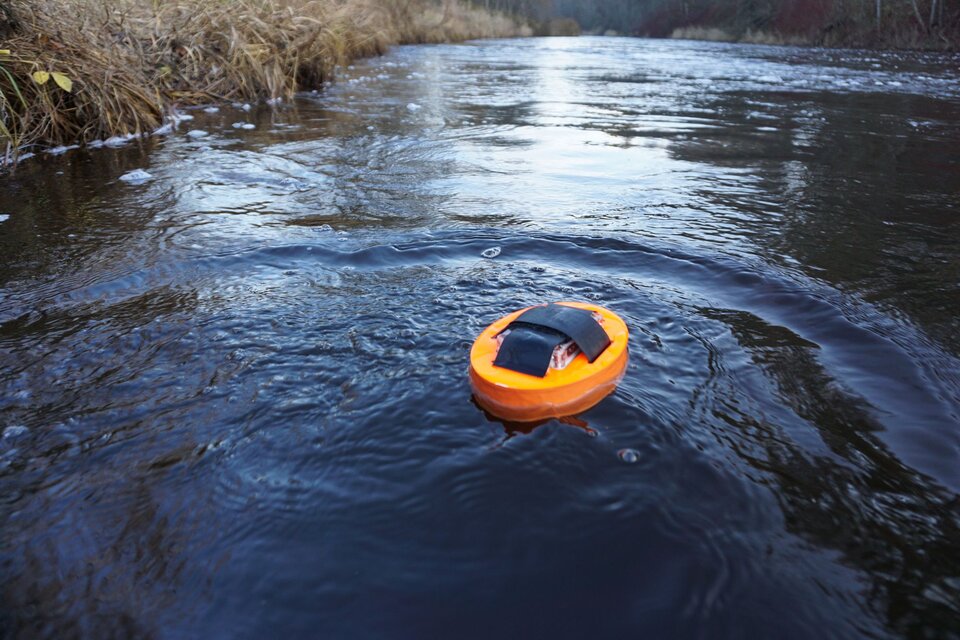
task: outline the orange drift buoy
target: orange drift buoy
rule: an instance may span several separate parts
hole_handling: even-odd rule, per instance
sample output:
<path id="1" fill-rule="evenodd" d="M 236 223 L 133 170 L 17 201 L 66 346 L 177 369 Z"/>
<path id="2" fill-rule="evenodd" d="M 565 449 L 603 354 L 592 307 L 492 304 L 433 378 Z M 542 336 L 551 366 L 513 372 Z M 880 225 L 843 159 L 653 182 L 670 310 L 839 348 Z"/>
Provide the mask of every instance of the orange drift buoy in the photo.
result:
<path id="1" fill-rule="evenodd" d="M 612 312 L 596 305 L 574 302 L 560 302 L 526 308 L 499 319 L 484 330 L 472 345 L 470 356 L 470 380 L 478 405 L 497 417 L 516 422 L 528 422 L 571 415 L 589 409 L 614 390 L 622 378 L 628 361 L 628 329 L 622 319 Z"/>

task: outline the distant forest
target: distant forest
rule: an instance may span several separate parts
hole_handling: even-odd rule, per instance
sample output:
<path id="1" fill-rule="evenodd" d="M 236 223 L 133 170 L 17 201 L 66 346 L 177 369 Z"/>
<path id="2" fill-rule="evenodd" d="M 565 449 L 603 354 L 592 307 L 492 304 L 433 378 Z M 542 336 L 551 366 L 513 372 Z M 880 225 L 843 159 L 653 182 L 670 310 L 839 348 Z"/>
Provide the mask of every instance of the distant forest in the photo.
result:
<path id="1" fill-rule="evenodd" d="M 517 13 L 529 19 L 546 35 L 567 35 L 572 27 L 562 19 L 576 22 L 583 32 L 663 37 L 689 37 L 706 39 L 834 46 L 877 46 L 955 49 L 960 39 L 960 0 L 475 0 L 475 4 L 491 9 Z"/>

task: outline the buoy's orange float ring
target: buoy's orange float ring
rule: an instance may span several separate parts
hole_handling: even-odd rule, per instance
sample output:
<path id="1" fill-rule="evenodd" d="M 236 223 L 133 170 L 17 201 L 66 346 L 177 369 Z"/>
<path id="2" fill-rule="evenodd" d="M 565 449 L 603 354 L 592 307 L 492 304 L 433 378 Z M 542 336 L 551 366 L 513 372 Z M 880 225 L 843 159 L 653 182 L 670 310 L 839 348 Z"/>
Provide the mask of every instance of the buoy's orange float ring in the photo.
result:
<path id="1" fill-rule="evenodd" d="M 472 345 L 470 356 L 470 381 L 477 403 L 490 413 L 505 420 L 527 422 L 572 415 L 589 409 L 613 391 L 623 377 L 628 360 L 628 329 L 622 319 L 609 310 L 592 304 L 573 302 L 560 302 L 553 304 L 526 308 L 504 316 L 485 329 Z M 531 342 L 533 350 L 555 349 L 545 343 L 537 345 L 545 335 L 548 341 L 555 333 L 560 341 L 573 338 L 570 333 L 577 334 L 575 342 L 580 352 L 562 369 L 547 367 L 536 357 L 532 367 L 523 353 L 511 365 L 509 353 L 501 354 L 501 343 L 508 344 L 502 336 L 508 328 L 512 331 L 518 330 L 540 332 Z M 559 307 L 583 310 L 591 313 L 568 312 Z M 542 369 L 547 369 L 543 375 L 538 375 Z"/>

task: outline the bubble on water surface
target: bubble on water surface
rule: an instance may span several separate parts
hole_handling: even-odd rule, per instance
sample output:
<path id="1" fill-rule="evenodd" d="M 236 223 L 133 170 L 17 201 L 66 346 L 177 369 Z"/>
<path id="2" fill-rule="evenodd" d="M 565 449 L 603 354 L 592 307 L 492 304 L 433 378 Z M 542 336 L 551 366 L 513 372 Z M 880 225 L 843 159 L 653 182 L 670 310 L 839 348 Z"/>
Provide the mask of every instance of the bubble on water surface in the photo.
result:
<path id="1" fill-rule="evenodd" d="M 204 109 L 204 112 L 212 114 L 220 112 L 219 111 L 219 107 L 212 106 Z"/>
<path id="2" fill-rule="evenodd" d="M 202 138 L 208 136 L 209 134 L 208 132 L 201 130 L 192 130 L 187 133 L 188 137 L 195 139 Z"/>
<path id="3" fill-rule="evenodd" d="M 633 449 L 626 448 L 622 449 L 618 452 L 618 457 L 624 462 L 630 464 L 636 463 L 639 459 L 639 452 Z"/>
<path id="4" fill-rule="evenodd" d="M 8 214 L 0 214 L 0 223 L 4 222 L 10 218 L 10 215 Z"/>
<path id="5" fill-rule="evenodd" d="M 412 112 L 416 112 L 423 108 L 422 107 L 422 106 L 418 104 L 414 103 L 408 103 L 406 108 L 410 111 Z"/>
<path id="6" fill-rule="evenodd" d="M 495 258 L 500 255 L 501 251 L 501 247 L 492 247 L 482 251 L 481 255 L 485 258 L 489 258 L 490 259 Z"/>

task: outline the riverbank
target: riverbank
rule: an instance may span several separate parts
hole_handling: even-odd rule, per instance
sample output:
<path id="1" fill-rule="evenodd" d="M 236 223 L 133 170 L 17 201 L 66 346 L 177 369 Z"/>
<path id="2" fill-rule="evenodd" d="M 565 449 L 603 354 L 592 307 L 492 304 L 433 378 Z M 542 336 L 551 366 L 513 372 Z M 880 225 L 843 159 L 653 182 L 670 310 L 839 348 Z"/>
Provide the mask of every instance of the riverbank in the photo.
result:
<path id="1" fill-rule="evenodd" d="M 752 5 L 746 8 L 730 3 L 692 3 L 681 8 L 672 4 L 665 4 L 659 13 L 652 14 L 644 25 L 651 35 L 677 38 L 763 44 L 816 46 L 850 48 L 930 50 L 943 51 L 956 50 L 960 37 L 960 13 L 952 6 L 946 8 L 942 0 L 911 0 L 901 3 L 878 0 L 867 3 L 854 3 L 847 0 L 776 0 L 766 5 Z"/>
<path id="2" fill-rule="evenodd" d="M 881 35 L 869 29 L 861 30 L 844 30 L 836 31 L 830 28 L 804 33 L 781 32 L 776 30 L 752 29 L 738 30 L 734 28 L 694 26 L 676 28 L 668 36 L 673 39 L 681 39 L 752 44 L 791 46 L 819 46 L 831 48 L 853 48 L 890 50 L 956 51 L 958 46 L 944 31 L 924 31 L 909 27 Z"/>
<path id="3" fill-rule="evenodd" d="M 529 18 L 539 20 L 562 16 L 577 22 L 584 33 L 603 34 L 611 30 L 624 35 L 691 39 L 764 44 L 786 44 L 846 48 L 956 50 L 960 44 L 960 5 L 940 0 L 769 0 L 763 2 L 741 2 L 734 0 L 650 0 L 642 3 L 635 0 L 600 0 L 596 2 L 583 2 L 579 0 L 553 0 L 546 15 L 540 3 L 533 4 Z M 517 0 L 493 0 L 498 6 L 511 7 L 532 6 Z"/>
<path id="4" fill-rule="evenodd" d="M 459 0 L 177 0 L 158 2 L 147 0 L 0 0 L 0 164 L 10 164 L 26 149 L 81 144 L 116 136 L 145 135 L 161 127 L 178 106 L 223 101 L 284 100 L 299 91 L 319 88 L 332 78 L 336 68 L 358 58 L 382 53 L 392 44 L 455 42 L 469 39 L 530 35 L 529 27 L 506 15 L 486 12 Z"/>

